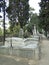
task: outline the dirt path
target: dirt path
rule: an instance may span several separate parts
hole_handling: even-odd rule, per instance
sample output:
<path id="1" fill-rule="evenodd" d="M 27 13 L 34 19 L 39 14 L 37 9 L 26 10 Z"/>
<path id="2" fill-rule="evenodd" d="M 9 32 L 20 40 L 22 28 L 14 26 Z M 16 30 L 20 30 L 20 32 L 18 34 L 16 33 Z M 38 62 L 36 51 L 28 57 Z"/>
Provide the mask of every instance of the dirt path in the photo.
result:
<path id="1" fill-rule="evenodd" d="M 42 40 L 42 46 L 41 51 L 42 49 L 41 59 L 38 64 L 39 65 L 49 65 L 49 41 L 47 40 Z"/>

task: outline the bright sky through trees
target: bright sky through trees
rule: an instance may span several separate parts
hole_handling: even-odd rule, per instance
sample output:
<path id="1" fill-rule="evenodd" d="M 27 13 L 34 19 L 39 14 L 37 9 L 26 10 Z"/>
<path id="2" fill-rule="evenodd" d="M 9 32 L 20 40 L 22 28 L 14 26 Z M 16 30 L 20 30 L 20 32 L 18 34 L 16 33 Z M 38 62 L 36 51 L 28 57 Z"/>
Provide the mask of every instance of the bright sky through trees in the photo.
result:
<path id="1" fill-rule="evenodd" d="M 40 8 L 38 3 L 42 0 L 29 0 L 29 3 L 30 7 L 34 8 L 36 13 L 39 13 L 39 10 Z M 9 2 L 8 4 L 9 0 L 4 0 L 7 2 L 7 6 L 9 4 Z"/>
<path id="2" fill-rule="evenodd" d="M 40 8 L 38 3 L 42 0 L 29 0 L 30 7 L 34 8 L 36 10 L 33 12 L 39 13 L 39 10 Z"/>
<path id="3" fill-rule="evenodd" d="M 40 0 L 29 0 L 29 3 L 30 7 L 34 8 L 36 10 L 33 12 L 39 13 L 39 9 L 40 9 L 38 2 L 39 4 Z M 8 3 L 6 3 L 7 7 L 9 4 L 9 0 L 4 0 Z M 0 14 L 2 14 L 1 12 Z"/>
<path id="4" fill-rule="evenodd" d="M 36 10 L 33 12 L 39 13 L 39 9 L 40 9 L 38 2 L 39 4 L 40 0 L 29 0 L 29 3 L 30 7 L 34 8 Z M 6 2 L 7 7 L 9 4 L 9 0 L 5 0 Z M 2 11 L 0 14 L 3 16 L 3 15 Z M 8 20 L 6 17 L 6 22 Z"/>

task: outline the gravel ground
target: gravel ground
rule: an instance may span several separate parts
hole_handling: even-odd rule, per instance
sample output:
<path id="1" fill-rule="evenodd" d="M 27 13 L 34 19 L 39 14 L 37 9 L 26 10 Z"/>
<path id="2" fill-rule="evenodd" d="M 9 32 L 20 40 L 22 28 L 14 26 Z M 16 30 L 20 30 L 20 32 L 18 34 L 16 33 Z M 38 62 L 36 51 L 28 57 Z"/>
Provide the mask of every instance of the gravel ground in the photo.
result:
<path id="1" fill-rule="evenodd" d="M 28 65 L 28 63 L 29 62 L 18 59 L 15 59 L 15 58 L 11 56 L 12 57 L 8 56 L 0 55 L 0 65 Z"/>
<path id="2" fill-rule="evenodd" d="M 45 39 L 46 40 L 42 40 L 42 46 L 41 51 L 42 49 L 41 59 L 38 64 L 39 65 L 49 65 L 49 40 Z"/>
<path id="3" fill-rule="evenodd" d="M 5 55 L 1 55 L 0 53 L 0 65 L 36 65 L 38 63 L 37 60 L 34 60 L 30 59 L 30 60 L 26 58 L 20 58 L 12 56 Z"/>

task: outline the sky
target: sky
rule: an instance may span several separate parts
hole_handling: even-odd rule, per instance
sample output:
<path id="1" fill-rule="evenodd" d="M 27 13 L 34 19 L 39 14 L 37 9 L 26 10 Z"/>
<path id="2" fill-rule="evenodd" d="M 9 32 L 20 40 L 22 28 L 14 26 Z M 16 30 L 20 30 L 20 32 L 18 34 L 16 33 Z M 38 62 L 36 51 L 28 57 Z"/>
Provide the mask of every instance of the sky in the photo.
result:
<path id="1" fill-rule="evenodd" d="M 42 0 L 29 0 L 29 3 L 30 7 L 34 8 L 36 10 L 33 12 L 38 14 L 39 12 L 39 10 L 40 8 L 38 3 Z"/>

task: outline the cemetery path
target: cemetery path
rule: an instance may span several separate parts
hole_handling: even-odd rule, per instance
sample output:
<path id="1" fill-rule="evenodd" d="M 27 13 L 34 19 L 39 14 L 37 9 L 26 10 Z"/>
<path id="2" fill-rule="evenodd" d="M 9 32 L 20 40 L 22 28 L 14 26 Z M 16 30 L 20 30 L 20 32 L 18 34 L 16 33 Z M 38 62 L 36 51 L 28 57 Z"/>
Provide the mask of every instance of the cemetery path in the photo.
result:
<path id="1" fill-rule="evenodd" d="M 42 51 L 41 56 L 41 60 L 39 60 L 38 65 L 49 65 L 49 40 L 45 39 L 47 40 L 42 40 L 42 44 L 41 53 Z"/>

